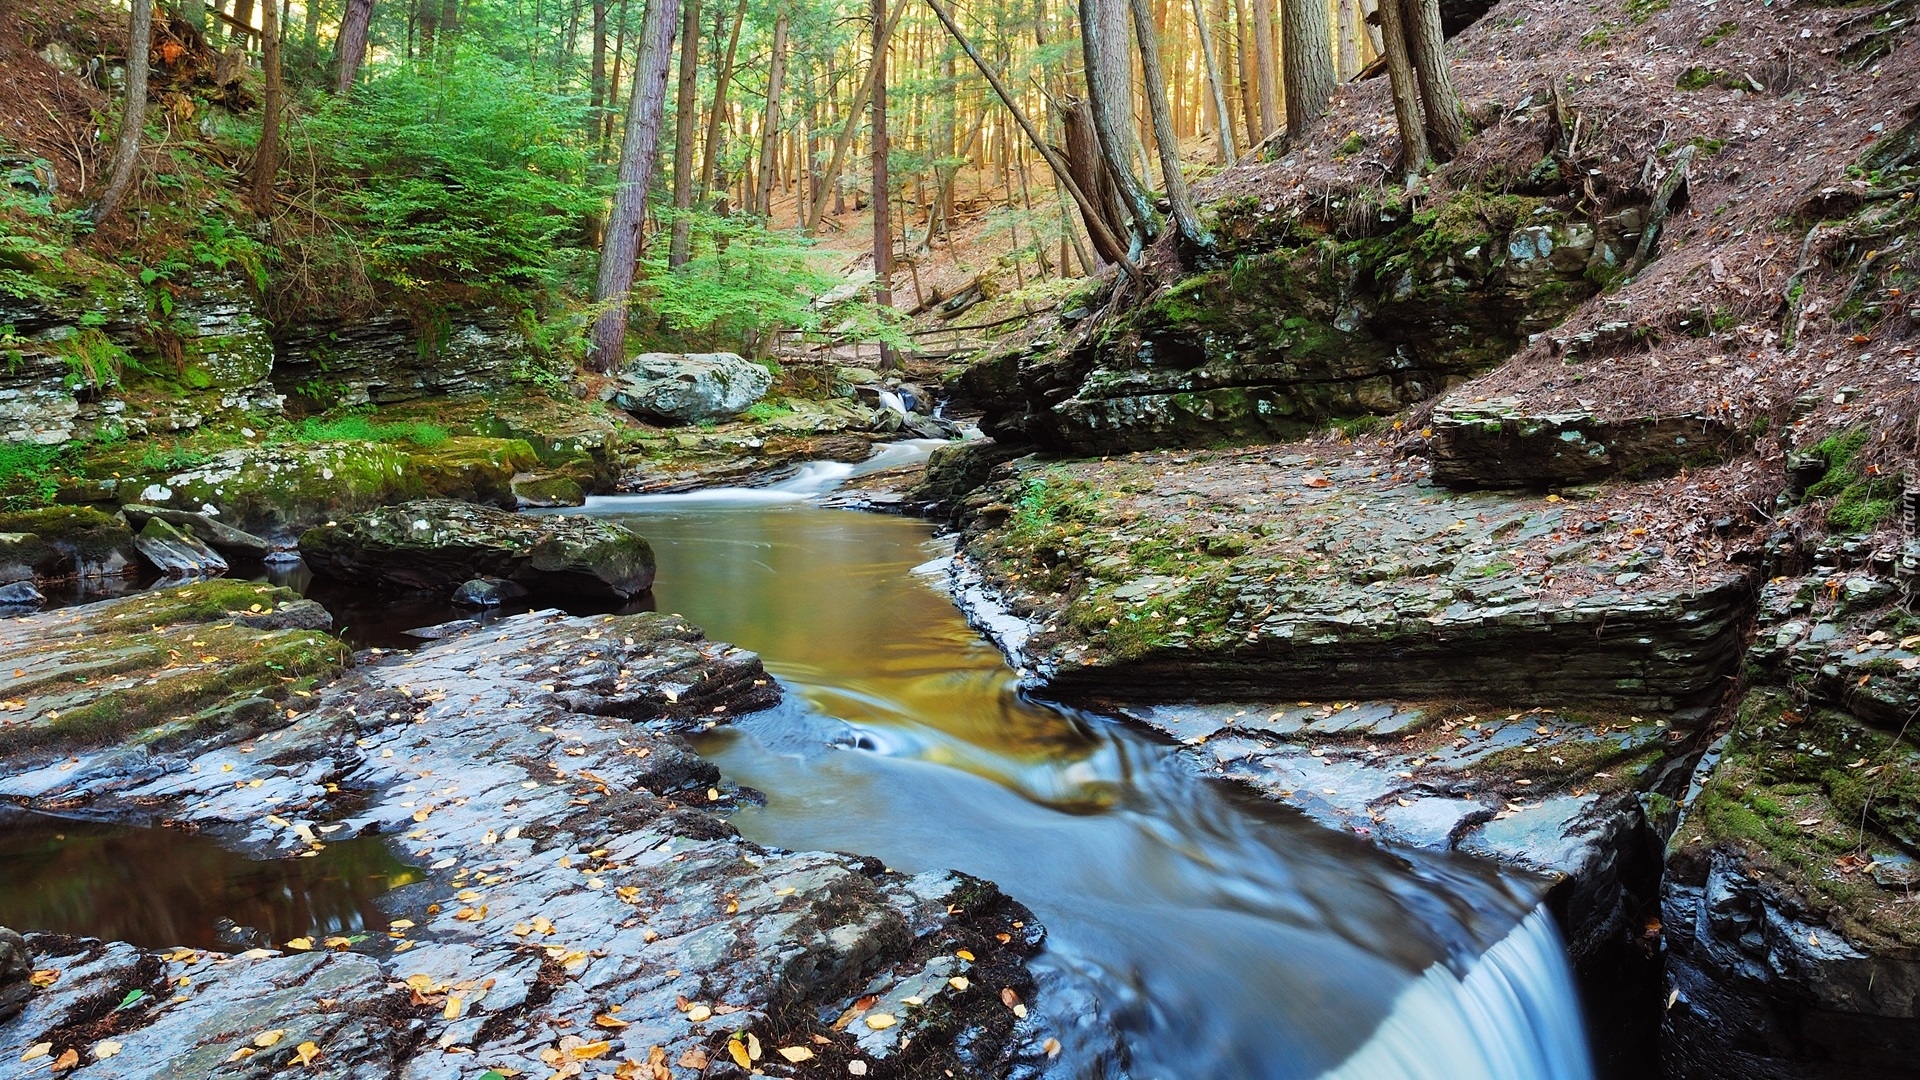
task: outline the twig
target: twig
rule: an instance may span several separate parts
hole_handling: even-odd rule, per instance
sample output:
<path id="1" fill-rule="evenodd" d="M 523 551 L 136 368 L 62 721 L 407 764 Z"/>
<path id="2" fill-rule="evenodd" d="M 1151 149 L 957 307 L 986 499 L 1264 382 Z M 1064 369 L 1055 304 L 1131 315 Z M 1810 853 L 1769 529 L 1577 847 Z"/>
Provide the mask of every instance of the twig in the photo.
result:
<path id="1" fill-rule="evenodd" d="M 1688 168 L 1697 148 L 1690 142 L 1679 149 L 1672 168 L 1661 182 L 1650 206 L 1649 218 L 1641 236 L 1629 273 L 1636 274 L 1650 261 L 1655 241 L 1670 211 L 1673 200 L 1688 181 Z"/>

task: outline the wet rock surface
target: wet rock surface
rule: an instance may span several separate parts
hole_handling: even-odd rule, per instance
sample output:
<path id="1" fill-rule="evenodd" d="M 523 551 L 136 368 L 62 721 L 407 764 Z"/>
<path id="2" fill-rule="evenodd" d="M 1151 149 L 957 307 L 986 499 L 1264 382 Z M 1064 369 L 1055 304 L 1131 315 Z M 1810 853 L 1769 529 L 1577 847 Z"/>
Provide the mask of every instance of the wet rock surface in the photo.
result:
<path id="1" fill-rule="evenodd" d="M 630 361 L 618 380 L 603 393 L 603 398 L 620 408 L 643 417 L 682 423 L 696 423 L 729 419 L 748 408 L 766 394 L 773 380 L 767 369 L 732 353 L 687 354 L 643 353 Z"/>
<path id="2" fill-rule="evenodd" d="M 584 517 L 524 516 L 448 500 L 424 500 L 381 509 L 307 531 L 300 539 L 301 556 L 316 573 L 344 580 L 412 590 L 448 592 L 476 575 L 506 578 L 534 592 L 627 600 L 649 589 L 656 569 L 652 551 L 643 537 L 620 525 Z"/>
<path id="3" fill-rule="evenodd" d="M 0 566 L 7 581 L 96 580 L 128 576 L 137 569 L 139 557 L 132 532 L 122 518 L 87 507 L 53 507 L 0 514 Z"/>
<path id="4" fill-rule="evenodd" d="M 25 940 L 15 931 L 0 926 L 0 1022 L 18 1014 L 32 995 L 34 988 L 30 980 L 33 969 L 32 955 Z"/>
<path id="5" fill-rule="evenodd" d="M 1435 481 L 1457 487 L 1505 487 L 1578 485 L 1616 477 L 1630 479 L 1672 474 L 1683 468 L 1720 464 L 1746 448 L 1746 440 L 1723 419 L 1700 416 L 1657 416 L 1626 420 L 1603 420 L 1585 412 L 1533 412 L 1512 401 L 1454 405 L 1444 402 L 1429 420 L 1433 434 L 1429 447 Z"/>
<path id="6" fill-rule="evenodd" d="M 229 567 L 226 560 L 200 540 L 191 529 L 180 529 L 157 517 L 148 519 L 134 539 L 135 546 L 144 560 L 166 578 L 213 577 L 225 574 Z"/>
<path id="7" fill-rule="evenodd" d="M 653 614 L 577 619 L 537 611 L 360 668 L 268 728 L 175 749 L 121 745 L 13 771 L 0 794 L 34 806 L 87 805 L 91 813 L 158 812 L 263 856 L 293 855 L 344 835 L 387 835 L 429 878 L 391 897 L 398 919 L 387 934 L 285 943 L 232 956 L 188 949 L 153 952 L 101 941 L 35 937 L 36 962 L 56 975 L 22 1015 L 0 1024 L 0 1060 L 15 1061 L 41 1043 L 131 1077 L 267 1075 L 306 1059 L 306 1071 L 329 1076 L 470 1077 L 489 1068 L 540 1076 L 630 1068 L 642 1075 L 690 1078 L 729 1070 L 736 1055 L 757 1068 L 786 1061 L 775 1050 L 799 1046 L 839 1074 L 855 1059 L 907 1076 L 936 1062 L 962 1076 L 1000 1075 L 1020 1034 L 999 990 L 1031 991 L 1020 961 L 1039 944 L 1031 918 L 984 883 L 953 874 L 897 875 L 857 856 L 774 852 L 742 841 L 713 813 L 743 797 L 689 749 L 680 734 L 771 704 L 780 692 L 752 654 L 708 641 L 678 618 Z"/>
<path id="8" fill-rule="evenodd" d="M 149 520 L 157 519 L 170 525 L 188 530 L 207 546 L 229 557 L 248 559 L 261 559 L 272 553 L 273 547 L 268 541 L 230 526 L 207 514 L 133 503 L 121 506 L 121 513 L 133 528 L 142 530 Z"/>

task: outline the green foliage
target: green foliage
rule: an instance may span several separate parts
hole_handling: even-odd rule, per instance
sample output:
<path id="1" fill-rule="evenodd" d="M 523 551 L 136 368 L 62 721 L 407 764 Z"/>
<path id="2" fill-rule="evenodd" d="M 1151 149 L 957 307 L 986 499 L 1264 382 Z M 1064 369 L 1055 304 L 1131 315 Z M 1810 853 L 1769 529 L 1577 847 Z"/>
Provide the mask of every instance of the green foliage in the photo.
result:
<path id="1" fill-rule="evenodd" d="M 1891 516 L 1901 485 L 1900 478 L 1877 475 L 1877 471 L 1859 468 L 1857 460 L 1871 433 L 1864 427 L 1832 435 L 1815 446 L 1814 452 L 1828 463 L 1828 470 L 1822 478 L 1809 487 L 1806 494 L 1809 499 L 1832 499 L 1826 520 L 1829 528 L 1844 533 L 1868 533 Z"/>
<path id="2" fill-rule="evenodd" d="M 1737 22 L 1729 21 L 1723 21 L 1713 30 L 1701 38 L 1700 45 L 1704 48 L 1711 48 L 1737 31 L 1739 27 Z"/>
<path id="3" fill-rule="evenodd" d="M 9 511 L 50 505 L 59 491 L 54 468 L 63 454 L 63 447 L 26 442 L 0 441 L 0 492 L 5 492 L 4 505 Z"/>
<path id="4" fill-rule="evenodd" d="M 113 341 L 98 326 L 84 326 L 60 345 L 60 352 L 68 367 L 67 383 L 71 387 L 88 386 L 109 387 L 118 385 L 132 362 L 126 351 Z"/>
<path id="5" fill-rule="evenodd" d="M 60 299 L 59 290 L 34 271 L 61 265 L 66 239 L 81 224 L 76 212 L 55 212 L 50 181 L 51 165 L 41 158 L 27 163 L 10 165 L 0 176 L 0 297 L 44 303 Z"/>
<path id="6" fill-rule="evenodd" d="M 1625 10 L 1630 20 L 1636 25 L 1642 25 L 1650 21 L 1655 14 L 1670 8 L 1672 0 L 1627 0 Z"/>
<path id="7" fill-rule="evenodd" d="M 420 421 L 379 423 L 364 415 L 349 414 L 335 417 L 308 417 L 291 426 L 286 435 L 294 441 L 308 443 L 331 442 L 407 442 L 420 447 L 433 447 L 445 442 L 451 436 L 446 428 Z"/>
<path id="8" fill-rule="evenodd" d="M 588 254 L 578 247 L 580 222 L 600 205 L 600 195 L 586 179 L 589 159 L 581 138 L 588 110 L 579 98 L 550 90 L 550 74 L 463 49 L 453 63 L 393 67 L 366 82 L 349 98 L 331 100 L 308 125 L 313 144 L 330 157 L 332 197 L 364 231 L 363 252 L 374 276 L 404 291 L 423 291 L 438 283 L 507 294 L 555 285 Z"/>
<path id="9" fill-rule="evenodd" d="M 224 218 L 209 215 L 201 220 L 199 236 L 192 245 L 191 252 L 196 263 L 221 272 L 234 268 L 242 271 L 260 292 L 265 293 L 270 285 L 266 265 L 267 247 L 234 226 Z"/>

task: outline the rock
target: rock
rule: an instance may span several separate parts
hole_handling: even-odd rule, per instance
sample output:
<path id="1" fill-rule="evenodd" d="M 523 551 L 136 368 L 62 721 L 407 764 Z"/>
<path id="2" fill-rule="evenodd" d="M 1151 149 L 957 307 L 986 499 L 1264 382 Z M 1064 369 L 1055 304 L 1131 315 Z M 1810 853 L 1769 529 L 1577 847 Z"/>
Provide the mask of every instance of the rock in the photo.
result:
<path id="1" fill-rule="evenodd" d="M 137 567 L 138 554 L 131 531 L 122 519 L 88 507 L 57 506 L 42 509 L 0 513 L 0 535 L 32 535 L 38 544 L 58 553 L 58 562 L 35 561 L 36 566 L 53 568 L 41 579 L 71 577 L 92 580 L 130 575 Z M 31 545 L 21 550 L 37 550 L 37 546 Z"/>
<path id="2" fill-rule="evenodd" d="M 304 397 L 321 408 L 370 404 L 383 405 L 420 399 L 496 392 L 512 387 L 515 372 L 535 360 L 531 347 L 519 329 L 513 312 L 493 307 L 477 311 L 447 313 L 448 321 L 432 348 L 424 348 L 418 326 L 405 312 L 392 311 L 345 322 L 304 324 L 288 328 L 280 336 L 272 378 L 283 393 Z"/>
<path id="3" fill-rule="evenodd" d="M 40 607 L 46 602 L 46 597 L 29 582 L 18 581 L 0 587 L 0 606 L 13 607 Z"/>
<path id="4" fill-rule="evenodd" d="M 134 529 L 142 529 L 148 520 L 155 519 L 186 529 L 209 547 L 227 556 L 246 559 L 262 559 L 272 553 L 274 547 L 266 540 L 223 523 L 207 514 L 134 503 L 121 506 L 121 511 Z"/>
<path id="5" fill-rule="evenodd" d="M 621 525 L 582 516 L 524 516 L 448 500 L 425 500 L 370 511 L 345 521 L 312 529 L 300 536 L 300 553 L 314 572 L 348 581 L 443 593 L 477 575 L 510 579 L 535 592 L 626 600 L 651 588 L 655 570 L 654 556 L 645 539 Z"/>
<path id="6" fill-rule="evenodd" d="M 913 412 L 909 412 L 900 416 L 900 429 L 903 434 L 920 439 L 949 440 L 959 438 L 959 430 L 949 422 L 940 418 Z"/>
<path id="7" fill-rule="evenodd" d="M 478 607 L 496 607 L 502 604 L 505 599 L 499 586 L 496 582 L 481 579 L 472 579 L 461 584 L 455 591 L 450 602 L 457 606 Z"/>
<path id="8" fill-rule="evenodd" d="M 910 500 L 951 507 L 986 482 L 995 467 L 1018 456 L 1019 450 L 989 439 L 976 439 L 952 445 L 935 448 L 928 457 L 924 480 L 907 494 Z"/>
<path id="9" fill-rule="evenodd" d="M 512 482 L 512 490 L 519 508 L 553 508 L 582 505 L 585 501 L 585 494 L 578 483 L 565 476 L 543 474 L 516 477 Z"/>
<path id="10" fill-rule="evenodd" d="M 33 970 L 31 954 L 24 939 L 12 929 L 0 927 L 0 1023 L 8 1020 L 21 1011 L 34 991 L 30 978 Z"/>
<path id="11" fill-rule="evenodd" d="M 183 531 L 157 517 L 149 518 L 134 542 L 141 556 L 165 577 L 215 577 L 225 574 L 229 567 L 225 560 L 188 531 Z"/>
<path id="12" fill-rule="evenodd" d="M 612 388 L 602 398 L 635 415 L 677 422 L 698 423 L 732 418 L 760 399 L 771 386 L 772 379 L 767 369 L 732 353 L 689 354 L 647 353 L 634 357 Z"/>
<path id="13" fill-rule="evenodd" d="M 0 533 L 0 583 L 30 583 L 36 580 L 48 580 L 59 576 L 64 559 L 63 554 L 32 533 Z"/>
<path id="14" fill-rule="evenodd" d="M 1429 421 L 1434 434 L 1427 448 L 1436 481 L 1458 487 L 1572 486 L 1609 478 L 1642 479 L 1721 463 L 1747 448 L 1747 440 L 1734 427 L 1719 419 L 1695 415 L 1653 416 L 1622 420 L 1601 420 L 1586 412 L 1531 413 L 1512 400 L 1454 405 L 1443 402 Z"/>

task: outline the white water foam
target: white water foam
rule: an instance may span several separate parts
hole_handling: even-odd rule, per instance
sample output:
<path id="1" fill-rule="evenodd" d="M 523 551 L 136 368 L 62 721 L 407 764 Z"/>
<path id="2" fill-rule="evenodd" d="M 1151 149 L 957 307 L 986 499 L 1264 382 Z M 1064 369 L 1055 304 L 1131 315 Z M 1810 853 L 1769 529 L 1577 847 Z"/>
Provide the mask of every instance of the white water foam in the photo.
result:
<path id="1" fill-rule="evenodd" d="M 1594 1075 L 1581 1012 L 1558 930 L 1545 908 L 1538 908 L 1491 948 L 1461 978 L 1439 963 L 1403 994 L 1373 1037 L 1337 1068 L 1324 1074 L 1322 1080 L 1592 1080 Z"/>
<path id="2" fill-rule="evenodd" d="M 950 444 L 943 439 L 916 439 L 877 444 L 871 457 L 861 462 L 810 461 L 801 465 L 792 477 L 763 487 L 719 487 L 674 494 L 590 496 L 582 510 L 591 513 L 635 513 L 658 509 L 748 507 L 801 503 L 834 490 L 853 477 L 913 464 L 926 459 L 934 448 Z"/>

